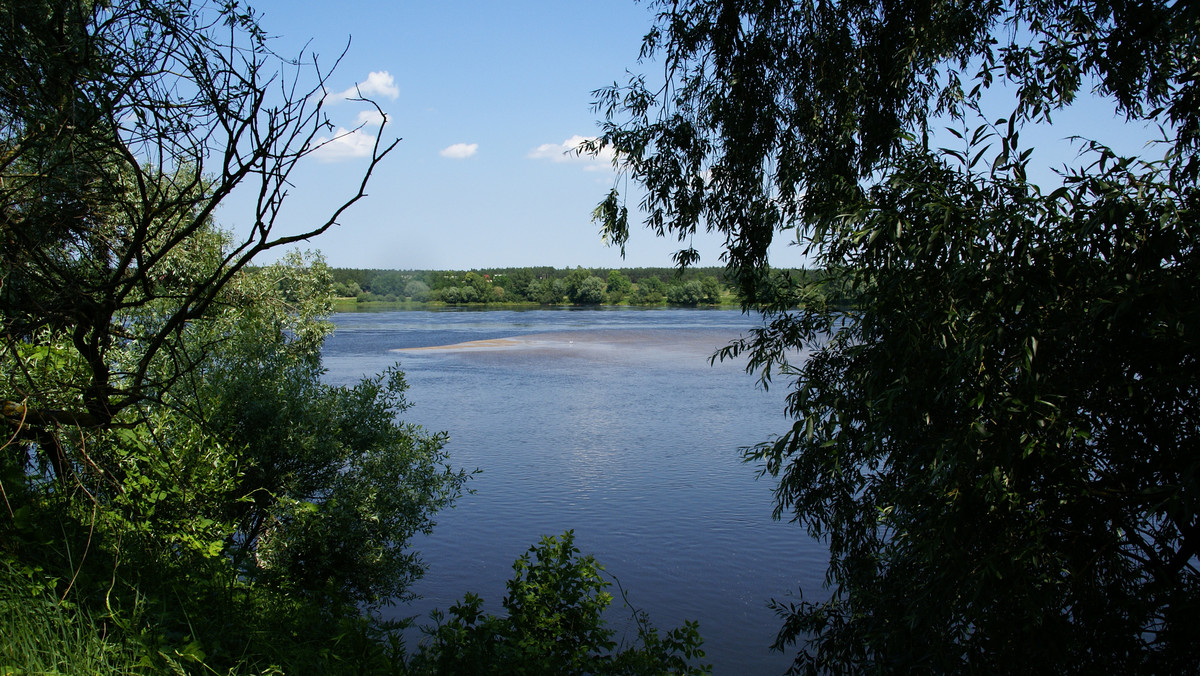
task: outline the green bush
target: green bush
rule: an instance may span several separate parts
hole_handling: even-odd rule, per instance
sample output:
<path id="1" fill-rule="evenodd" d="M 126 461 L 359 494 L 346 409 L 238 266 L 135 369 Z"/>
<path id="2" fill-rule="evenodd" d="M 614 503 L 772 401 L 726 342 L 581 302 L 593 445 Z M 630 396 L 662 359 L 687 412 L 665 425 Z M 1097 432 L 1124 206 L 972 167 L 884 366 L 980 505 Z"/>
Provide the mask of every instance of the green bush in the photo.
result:
<path id="1" fill-rule="evenodd" d="M 507 584 L 507 594 L 503 601 L 507 617 L 482 613 L 483 598 L 470 593 L 450 608 L 448 617 L 436 610 L 433 615 L 436 626 L 425 629 L 430 640 L 422 645 L 410 664 L 414 674 L 709 674 L 709 666 L 693 666 L 690 661 L 704 658 L 701 639 L 696 622 L 688 622 L 661 637 L 644 612 L 633 611 L 638 630 L 636 643 L 627 647 L 619 646 L 602 615 L 614 599 L 606 590 L 611 584 L 602 577 L 603 568 L 590 556 L 580 556 L 571 530 L 558 537 L 546 536 L 513 564 L 515 575 Z"/>

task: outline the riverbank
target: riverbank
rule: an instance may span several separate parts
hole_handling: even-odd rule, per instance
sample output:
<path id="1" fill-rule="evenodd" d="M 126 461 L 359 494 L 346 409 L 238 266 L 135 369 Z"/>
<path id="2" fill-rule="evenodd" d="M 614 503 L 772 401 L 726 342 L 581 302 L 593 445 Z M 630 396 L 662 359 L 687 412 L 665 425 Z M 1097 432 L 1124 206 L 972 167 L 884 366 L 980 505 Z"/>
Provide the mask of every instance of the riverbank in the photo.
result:
<path id="1" fill-rule="evenodd" d="M 333 308 L 334 312 L 371 312 L 405 310 L 438 310 L 451 308 L 477 310 L 514 310 L 543 309 L 561 307 L 615 307 L 635 309 L 678 308 L 740 309 L 740 303 L 734 295 L 722 296 L 720 304 L 677 305 L 666 302 L 651 304 L 633 304 L 625 302 L 614 304 L 588 305 L 549 305 L 526 302 L 461 303 L 451 304 L 440 301 L 419 302 L 413 301 L 361 301 L 354 297 L 340 297 L 334 299 Z"/>

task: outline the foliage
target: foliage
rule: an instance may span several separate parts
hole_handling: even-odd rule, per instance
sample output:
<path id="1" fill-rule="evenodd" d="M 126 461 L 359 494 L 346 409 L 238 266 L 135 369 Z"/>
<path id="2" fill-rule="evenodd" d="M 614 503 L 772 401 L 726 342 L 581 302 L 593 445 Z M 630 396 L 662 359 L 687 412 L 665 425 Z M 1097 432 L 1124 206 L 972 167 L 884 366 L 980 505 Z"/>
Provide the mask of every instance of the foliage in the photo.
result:
<path id="1" fill-rule="evenodd" d="M 47 592 L 23 577 L 11 564 L 3 561 L 0 565 L 0 637 L 0 672 L 7 674 L 61 674 L 65 676 L 91 676 L 97 674 L 137 674 L 138 652 L 131 647 L 111 638 L 103 637 L 92 617 L 80 617 Z"/>
<path id="2" fill-rule="evenodd" d="M 11 521 L 1 524 L 5 555 L 51 581 L 58 594 L 83 606 L 109 611 L 126 632 L 140 637 L 152 657 L 195 643 L 212 666 L 257 659 L 283 640 L 272 631 L 293 635 L 297 626 L 323 636 L 340 626 L 341 644 L 383 630 L 361 613 L 405 597 L 409 584 L 423 569 L 408 544 L 414 534 L 431 530 L 434 513 L 454 501 L 466 477 L 443 466 L 442 437 L 396 421 L 405 408 L 403 377 L 395 369 L 350 387 L 321 383 L 320 347 L 329 325 L 316 319 L 328 310 L 329 282 L 319 263 L 292 256 L 284 262 L 236 277 L 224 290 L 230 296 L 205 321 L 187 324 L 181 346 L 206 353 L 189 379 L 136 408 L 141 417 L 113 430 L 61 429 L 5 457 L 4 485 Z M 67 375 L 60 370 L 21 371 L 27 385 L 43 388 Z M 72 356 L 69 346 L 49 344 L 43 352 L 60 362 Z M 264 665 L 290 663 L 309 653 L 293 648 Z M 60 449 L 61 466 L 36 459 L 49 447 Z M 17 360 L 0 362 L 11 379 Z"/>
<path id="3" fill-rule="evenodd" d="M 710 277 L 706 277 L 700 281 L 703 302 L 709 304 L 719 304 L 721 301 L 721 287 L 716 278 Z"/>
<path id="4" fill-rule="evenodd" d="M 337 672 L 392 660 L 391 628 L 370 614 L 381 604 L 402 597 L 421 567 L 408 542 L 459 494 L 466 476 L 444 467 L 443 437 L 397 421 L 405 407 L 403 378 L 395 370 L 350 387 L 322 384 L 320 354 L 331 306 L 331 274 L 319 258 L 290 254 L 271 266 L 253 268 L 254 255 L 318 235 L 364 194 L 365 181 L 392 145 L 376 145 L 358 191 L 315 230 L 281 236 L 272 233 L 291 170 L 316 148 L 327 122 L 319 109 L 327 73 L 273 55 L 253 15 L 237 3 L 148 2 L 33 2 L 0 4 L 0 257 L 0 413 L 6 430 L 0 450 L 0 563 L 16 572 L 0 591 L 55 599 L 44 615 L 52 625 L 112 638 L 81 643 L 82 650 L 132 650 L 142 671 L 238 669 Z M 238 185 L 259 195 L 252 232 L 238 240 L 211 221 L 216 208 Z"/>
<path id="5" fill-rule="evenodd" d="M 69 335 L 88 377 L 71 380 L 73 402 L 59 411 L 30 392 L 11 392 L 11 400 L 31 407 L 26 423 L 107 426 L 121 412 L 185 377 L 192 367 L 176 344 L 185 323 L 204 317 L 224 287 L 261 252 L 309 239 L 331 227 L 341 213 L 363 196 L 367 177 L 394 145 L 376 145 L 359 189 L 322 224 L 306 232 L 275 235 L 274 224 L 294 166 L 318 147 L 318 135 L 329 127 L 320 105 L 326 77 L 313 62 L 308 68 L 273 55 L 253 15 L 234 3 L 207 5 L 180 0 L 96 2 L 36 0 L 0 5 L 0 71 L 6 84 L 0 97 L 0 257 L 4 269 L 0 300 L 7 336 L 21 340 L 43 326 Z M 217 206 L 238 186 L 259 196 L 251 233 L 203 259 L 179 255 L 212 235 L 211 218 Z M 129 312 L 154 304 L 163 317 L 131 334 L 123 322 Z M 132 341 L 142 346 L 138 359 L 119 372 L 111 368 L 114 355 Z M 302 77 L 311 72 L 316 81 L 306 88 Z M 281 85 L 280 96 L 267 90 Z"/>
<path id="6" fill-rule="evenodd" d="M 405 290 L 407 285 L 411 280 L 410 276 L 397 271 L 389 271 L 386 273 L 374 276 L 368 286 L 362 288 L 380 296 L 392 296 L 399 297 L 407 295 Z"/>
<path id="7" fill-rule="evenodd" d="M 693 305 L 701 303 L 713 305 L 722 303 L 724 272 L 718 268 L 691 268 L 684 270 L 665 268 L 636 268 L 620 270 L 557 269 L 549 267 L 501 268 L 465 271 L 332 269 L 336 293 L 344 298 L 355 288 L 358 302 L 382 301 L 387 302 L 440 302 L 450 305 L 504 303 L 529 303 L 556 305 L 566 302 L 577 305 L 630 303 L 639 305 L 676 304 L 670 297 L 670 289 L 696 283 L 702 286 L 701 296 L 684 294 L 680 288 L 673 295 L 685 300 L 677 304 Z M 642 287 L 648 284 L 651 288 L 635 292 L 634 281 Z M 663 277 L 670 279 L 669 284 L 662 282 Z M 692 296 L 700 299 L 693 303 Z"/>
<path id="8" fill-rule="evenodd" d="M 562 281 L 557 279 L 541 279 L 530 283 L 528 289 L 528 296 L 529 300 L 545 305 L 554 305 L 562 303 L 565 295 L 565 287 Z"/>
<path id="9" fill-rule="evenodd" d="M 606 131 L 590 148 L 614 148 L 622 171 L 646 188 L 647 226 L 685 239 L 699 227 L 725 235 L 730 274 L 747 306 L 764 312 L 763 327 L 720 353 L 722 358 L 746 355 L 765 385 L 778 373 L 793 379 L 786 409 L 796 422 L 785 434 L 746 453 L 777 481 L 776 517 L 790 516 L 829 544 L 828 598 L 780 604 L 779 649 L 801 643 L 794 670 L 811 673 L 912 672 L 1190 673 L 1200 667 L 1200 582 L 1197 484 L 1200 398 L 1196 335 L 1200 297 L 1197 240 L 1197 44 L 1200 10 L 1188 3 L 979 2 L 890 5 L 815 2 L 773 3 L 692 1 L 666 4 L 642 54 L 663 58 L 667 85 L 638 76 L 596 94 Z M 1097 141 L 1081 141 L 1079 161 L 1038 185 L 1034 152 L 1021 146 L 1022 132 L 1042 125 L 1090 89 L 1130 120 L 1157 125 L 1163 140 L 1140 157 L 1121 157 Z M 769 266 L 768 247 L 779 232 L 794 236 L 823 269 L 817 276 L 780 274 Z M 628 215 L 616 190 L 597 209 L 609 239 L 624 243 Z M 984 107 L 1011 94 L 1000 115 Z M 693 263 L 696 253 L 684 248 L 676 261 Z"/>
<path id="10" fill-rule="evenodd" d="M 273 583 L 299 593 L 328 595 L 342 603 L 374 605 L 386 599 L 400 598 L 420 569 L 413 553 L 404 551 L 411 536 L 432 527 L 431 515 L 451 502 L 463 478 L 440 468 L 444 438 L 395 421 L 406 408 L 404 376 L 394 368 L 347 388 L 321 383 L 320 345 L 329 326 L 297 308 L 327 309 L 319 300 L 329 294 L 299 256 L 262 270 L 247 282 L 271 288 L 293 286 L 286 310 L 259 303 L 212 322 L 222 334 L 220 345 L 193 391 L 185 392 L 186 401 L 169 401 L 180 408 L 204 410 L 205 431 L 228 441 L 242 470 L 227 517 L 237 523 L 229 553 L 240 566 L 239 574 L 260 584 Z"/>
<path id="11" fill-rule="evenodd" d="M 439 290 L 436 297 L 444 303 L 451 305 L 461 304 L 465 303 L 478 302 L 478 295 L 472 287 L 455 287 L 447 287 Z"/>
<path id="12" fill-rule="evenodd" d="M 430 298 L 430 290 L 427 284 L 418 280 L 412 280 L 406 284 L 404 291 L 405 295 L 415 302 L 427 302 Z"/>
<path id="13" fill-rule="evenodd" d="M 327 75 L 312 61 L 278 59 L 252 13 L 235 2 L 37 0 L 0 4 L 0 391 L 4 435 L 0 450 L 0 670 L 50 673 L 399 673 L 405 668 L 401 624 L 379 619 L 379 606 L 404 598 L 423 566 L 409 545 L 462 490 L 467 476 L 445 466 L 444 438 L 397 420 L 407 407 L 403 377 L 395 368 L 347 387 L 322 383 L 321 346 L 330 329 L 333 277 L 319 257 L 290 254 L 265 268 L 250 265 L 257 254 L 319 235 L 364 194 L 367 179 L 395 144 L 375 144 L 358 189 L 325 222 L 304 233 L 273 233 L 293 167 L 319 147 L 319 134 L 331 128 L 321 111 Z M 212 222 L 216 208 L 236 187 L 258 196 L 252 229 L 239 240 Z M 396 272 L 373 280 L 339 280 L 344 293 L 421 294 L 420 282 Z M 489 275 L 469 272 L 458 283 L 465 301 L 502 297 Z M 654 644 L 669 653 L 698 647 L 694 629 Z"/>
<path id="14" fill-rule="evenodd" d="M 364 292 L 356 282 L 351 281 L 348 283 L 335 282 L 333 290 L 335 296 L 344 298 L 347 297 L 355 298 Z"/>
<path id="15" fill-rule="evenodd" d="M 411 665 L 415 673 L 447 674 L 708 674 L 708 667 L 689 665 L 691 660 L 704 658 L 697 624 L 689 622 L 661 637 L 642 612 L 636 613 L 638 640 L 634 646 L 619 647 L 602 615 L 614 599 L 605 589 L 610 585 L 602 576 L 602 569 L 591 556 L 581 556 L 574 544 L 574 534 L 570 530 L 559 537 L 548 536 L 513 563 L 514 576 L 508 583 L 503 605 L 508 615 L 503 617 L 482 613 L 483 599 L 471 593 L 450 609 L 448 619 L 436 610 L 434 616 L 437 626 L 427 629 L 429 641 L 421 646 Z"/>
<path id="16" fill-rule="evenodd" d="M 619 302 L 632 290 L 632 283 L 630 279 L 619 270 L 610 270 L 606 283 L 606 291 L 608 295 L 609 302 L 614 304 Z"/>
<path id="17" fill-rule="evenodd" d="M 619 270 L 610 270 L 606 283 L 606 290 L 609 292 L 626 293 L 632 288 L 632 282 L 626 275 Z"/>
<path id="18" fill-rule="evenodd" d="M 574 291 L 573 296 L 569 295 L 573 303 L 579 305 L 597 305 L 604 301 L 606 285 L 603 279 L 596 276 L 588 276 L 582 281 Z"/>
<path id="19" fill-rule="evenodd" d="M 656 304 L 662 302 L 664 294 L 665 287 L 660 278 L 656 276 L 650 276 L 637 283 L 634 293 L 631 299 L 631 303 L 642 305 Z"/>
<path id="20" fill-rule="evenodd" d="M 693 306 L 699 305 L 704 298 L 704 292 L 702 284 L 696 281 L 692 281 L 679 285 L 674 285 L 669 288 L 667 297 L 669 302 L 674 305 Z"/>

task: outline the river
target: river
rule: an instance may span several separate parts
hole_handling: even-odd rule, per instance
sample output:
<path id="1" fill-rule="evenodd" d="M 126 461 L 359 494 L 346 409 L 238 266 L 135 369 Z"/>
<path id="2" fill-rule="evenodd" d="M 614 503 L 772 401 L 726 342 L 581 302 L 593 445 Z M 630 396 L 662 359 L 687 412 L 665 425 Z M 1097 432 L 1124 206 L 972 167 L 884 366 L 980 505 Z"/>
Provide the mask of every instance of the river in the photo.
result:
<path id="1" fill-rule="evenodd" d="M 454 466 L 482 470 L 456 507 L 439 515 L 434 535 L 414 540 L 430 570 L 413 590 L 423 598 L 389 612 L 426 619 L 431 608 L 447 608 L 469 590 L 482 595 L 489 611 L 498 611 L 513 561 L 543 536 L 574 529 L 577 547 L 602 563 L 661 631 L 688 619 L 699 620 L 708 661 L 716 674 L 782 673 L 792 658 L 767 649 L 781 622 L 766 605 L 771 598 L 788 601 L 802 585 L 809 597 L 819 593 L 826 563 L 824 549 L 795 524 L 772 521 L 771 479 L 756 479 L 756 467 L 742 463 L 739 448 L 767 439 L 790 425 L 783 414 L 784 383 L 764 392 L 740 362 L 708 364 L 711 353 L 755 324 L 754 318 L 727 310 L 603 309 L 404 311 L 335 314 L 335 330 L 323 350 L 328 382 L 345 385 L 399 361 L 409 383 L 407 420 L 451 435 L 447 448 Z M 629 627 L 618 595 L 610 620 L 619 631 Z"/>

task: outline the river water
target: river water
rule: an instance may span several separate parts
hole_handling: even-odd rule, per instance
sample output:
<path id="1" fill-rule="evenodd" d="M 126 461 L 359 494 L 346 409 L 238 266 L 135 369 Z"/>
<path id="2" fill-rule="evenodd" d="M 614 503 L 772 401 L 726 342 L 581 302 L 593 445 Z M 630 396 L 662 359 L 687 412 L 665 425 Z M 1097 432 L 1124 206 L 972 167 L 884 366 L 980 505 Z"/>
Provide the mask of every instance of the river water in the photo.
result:
<path id="1" fill-rule="evenodd" d="M 389 611 L 423 620 L 433 608 L 445 609 L 469 590 L 484 597 L 487 611 L 498 612 L 513 561 L 543 536 L 574 530 L 578 548 L 596 557 L 661 631 L 697 619 L 715 674 L 782 673 L 792 658 L 767 649 L 781 622 L 766 605 L 771 598 L 787 601 L 802 586 L 809 598 L 819 596 L 826 554 L 798 525 L 772 521 L 771 479 L 756 479 L 756 467 L 743 463 L 738 448 L 769 439 L 790 425 L 783 415 L 783 383 L 764 393 L 740 362 L 708 364 L 710 354 L 756 323 L 736 310 L 615 309 L 510 311 L 404 311 L 337 314 L 323 354 L 329 383 L 347 384 L 399 361 L 410 385 L 405 419 L 451 435 L 447 448 L 456 467 L 483 470 L 470 482 L 473 493 L 439 516 L 434 534 L 413 541 L 430 569 L 413 590 L 423 598 Z M 618 594 L 610 620 L 619 631 L 631 626 Z"/>

